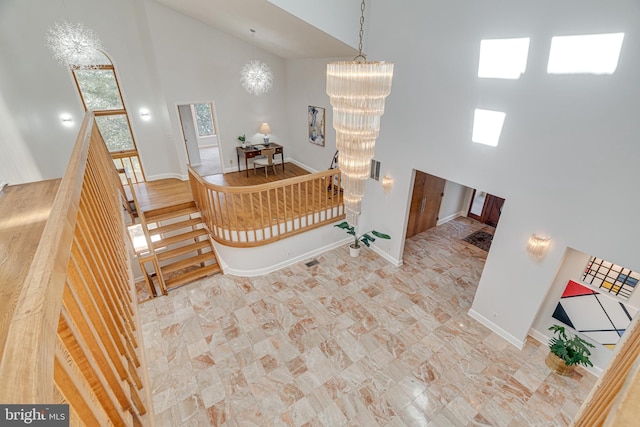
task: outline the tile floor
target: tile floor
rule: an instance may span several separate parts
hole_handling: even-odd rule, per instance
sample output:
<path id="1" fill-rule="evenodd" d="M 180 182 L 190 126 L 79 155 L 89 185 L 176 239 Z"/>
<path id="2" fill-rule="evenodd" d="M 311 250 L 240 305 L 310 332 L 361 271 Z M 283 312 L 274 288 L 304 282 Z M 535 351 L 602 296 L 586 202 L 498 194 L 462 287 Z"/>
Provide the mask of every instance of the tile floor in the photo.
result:
<path id="1" fill-rule="evenodd" d="M 161 426 L 521 426 L 566 426 L 595 382 L 595 377 L 580 369 L 570 378 L 550 374 L 544 363 L 548 347 L 530 338 L 521 352 L 467 315 L 487 253 L 460 240 L 483 225 L 462 217 L 407 240 L 403 267 L 396 268 L 370 250 L 363 250 L 359 258 L 349 258 L 346 246 L 317 256 L 319 264 L 308 268 L 304 262 L 255 279 L 218 275 L 195 282 L 140 306 L 145 345 L 157 423 Z"/>

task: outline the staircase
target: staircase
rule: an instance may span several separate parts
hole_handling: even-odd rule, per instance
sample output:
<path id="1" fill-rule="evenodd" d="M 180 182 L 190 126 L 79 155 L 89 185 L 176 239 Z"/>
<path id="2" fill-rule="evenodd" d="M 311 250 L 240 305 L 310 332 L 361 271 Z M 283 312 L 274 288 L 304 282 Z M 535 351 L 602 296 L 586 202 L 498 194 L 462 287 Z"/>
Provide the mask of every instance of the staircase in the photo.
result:
<path id="1" fill-rule="evenodd" d="M 162 293 L 206 276 L 221 272 L 214 249 L 195 203 L 191 202 L 160 208 L 143 212 L 144 221 L 148 230 L 159 269 L 156 273 Z"/>

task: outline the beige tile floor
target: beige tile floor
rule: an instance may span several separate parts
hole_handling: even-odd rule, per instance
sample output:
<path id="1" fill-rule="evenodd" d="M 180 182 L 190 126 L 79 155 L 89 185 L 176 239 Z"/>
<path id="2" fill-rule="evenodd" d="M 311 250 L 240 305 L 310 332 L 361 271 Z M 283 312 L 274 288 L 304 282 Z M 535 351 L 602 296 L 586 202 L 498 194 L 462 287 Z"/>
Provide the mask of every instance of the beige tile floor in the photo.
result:
<path id="1" fill-rule="evenodd" d="M 346 246 L 317 256 L 319 264 L 308 268 L 303 262 L 256 279 L 218 275 L 195 282 L 141 305 L 144 339 L 157 423 L 161 426 L 455 426 L 566 426 L 595 382 L 595 377 L 580 369 L 570 378 L 550 374 L 544 363 L 548 347 L 530 338 L 520 351 L 467 315 L 487 253 L 460 240 L 483 225 L 463 217 L 407 240 L 403 267 L 396 268 L 370 250 L 363 250 L 359 258 L 349 258 Z"/>

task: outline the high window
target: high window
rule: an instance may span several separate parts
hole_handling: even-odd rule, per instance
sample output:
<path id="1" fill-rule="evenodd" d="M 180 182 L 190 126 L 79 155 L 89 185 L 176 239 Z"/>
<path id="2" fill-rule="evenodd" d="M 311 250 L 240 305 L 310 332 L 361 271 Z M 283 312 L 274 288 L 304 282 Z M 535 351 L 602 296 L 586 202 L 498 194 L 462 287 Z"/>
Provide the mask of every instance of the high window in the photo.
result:
<path id="1" fill-rule="evenodd" d="M 146 181 L 131 128 L 129 118 L 123 101 L 114 66 L 106 55 L 101 55 L 100 62 L 90 69 L 71 69 L 85 110 L 93 110 L 98 128 L 112 157 L 117 168 L 125 170 L 127 175 L 134 183 Z M 126 178 L 123 177 L 123 183 L 126 184 Z"/>
<path id="2" fill-rule="evenodd" d="M 608 34 L 578 35 L 574 36 L 557 36 L 552 38 L 547 72 L 551 74 L 613 74 L 617 67 L 624 37 L 624 33 L 612 33 Z"/>
<path id="3" fill-rule="evenodd" d="M 505 119 L 506 113 L 498 111 L 475 109 L 472 133 L 472 141 L 476 143 L 492 146 L 494 147 L 498 145 L 499 140 L 502 130 L 503 124 Z"/>
<path id="4" fill-rule="evenodd" d="M 526 69 L 529 45 L 529 38 L 519 38 L 515 39 L 489 39 L 481 40 L 478 73 L 478 77 L 483 78 L 519 79 Z"/>

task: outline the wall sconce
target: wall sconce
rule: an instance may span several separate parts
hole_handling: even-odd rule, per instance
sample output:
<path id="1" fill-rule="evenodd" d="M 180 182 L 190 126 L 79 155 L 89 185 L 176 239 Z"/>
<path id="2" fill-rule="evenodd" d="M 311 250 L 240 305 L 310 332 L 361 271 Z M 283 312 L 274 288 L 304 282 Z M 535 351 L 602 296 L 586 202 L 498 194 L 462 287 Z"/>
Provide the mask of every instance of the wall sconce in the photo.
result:
<path id="1" fill-rule="evenodd" d="M 542 259 L 545 255 L 549 247 L 550 243 L 550 238 L 540 236 L 534 233 L 530 237 L 528 241 L 527 247 L 527 251 L 533 260 L 538 260 Z"/>
<path id="2" fill-rule="evenodd" d="M 73 124 L 73 120 L 71 115 L 67 114 L 62 114 L 60 117 L 63 126 L 67 127 L 71 127 Z"/>
<path id="3" fill-rule="evenodd" d="M 141 109 L 140 111 L 140 115 L 142 119 L 146 121 L 150 120 L 150 111 L 147 109 Z"/>
<path id="4" fill-rule="evenodd" d="M 382 187 L 384 194 L 389 194 L 393 186 L 393 177 L 387 176 L 383 176 L 382 181 Z"/>

